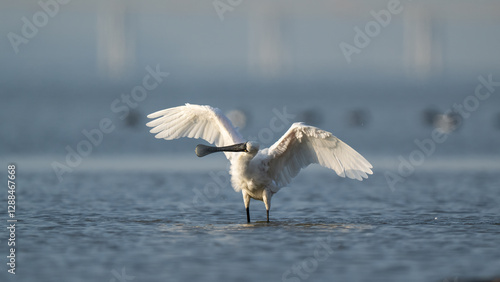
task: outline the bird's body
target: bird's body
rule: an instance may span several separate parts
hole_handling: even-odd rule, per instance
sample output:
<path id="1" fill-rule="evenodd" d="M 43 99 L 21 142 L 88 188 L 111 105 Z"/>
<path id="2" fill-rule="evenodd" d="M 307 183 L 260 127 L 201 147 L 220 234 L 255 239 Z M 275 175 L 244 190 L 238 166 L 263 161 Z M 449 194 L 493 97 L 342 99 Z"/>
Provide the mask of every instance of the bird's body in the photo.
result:
<path id="1" fill-rule="evenodd" d="M 259 150 L 259 145 L 253 141 L 246 142 L 238 131 L 220 110 L 212 107 L 187 104 L 183 106 L 167 109 L 148 115 L 149 118 L 157 118 L 146 125 L 152 128 L 150 133 L 157 133 L 156 138 L 170 140 L 182 137 L 201 138 L 215 144 L 217 147 L 198 145 L 196 152 L 199 157 L 218 151 L 223 151 L 230 162 L 231 183 L 235 191 L 242 193 L 247 215 L 247 221 L 250 222 L 249 211 L 250 198 L 265 202 L 268 222 L 272 196 L 285 186 L 304 168 L 313 162 L 334 170 L 339 176 L 360 180 L 372 173 L 370 163 L 352 148 L 330 133 L 321 129 L 301 123 L 294 123 L 286 133 L 271 147 Z"/>

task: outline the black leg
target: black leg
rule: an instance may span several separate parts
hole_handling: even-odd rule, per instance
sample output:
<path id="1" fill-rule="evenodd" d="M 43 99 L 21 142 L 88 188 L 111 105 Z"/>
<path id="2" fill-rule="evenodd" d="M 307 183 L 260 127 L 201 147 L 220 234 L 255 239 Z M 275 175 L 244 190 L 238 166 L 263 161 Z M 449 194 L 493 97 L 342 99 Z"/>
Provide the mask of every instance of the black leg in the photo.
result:
<path id="1" fill-rule="evenodd" d="M 247 222 L 248 223 L 250 223 L 250 219 L 249 208 L 249 207 L 246 208 Z"/>
<path id="2" fill-rule="evenodd" d="M 267 223 L 269 223 L 269 210 L 266 210 L 267 214 Z"/>

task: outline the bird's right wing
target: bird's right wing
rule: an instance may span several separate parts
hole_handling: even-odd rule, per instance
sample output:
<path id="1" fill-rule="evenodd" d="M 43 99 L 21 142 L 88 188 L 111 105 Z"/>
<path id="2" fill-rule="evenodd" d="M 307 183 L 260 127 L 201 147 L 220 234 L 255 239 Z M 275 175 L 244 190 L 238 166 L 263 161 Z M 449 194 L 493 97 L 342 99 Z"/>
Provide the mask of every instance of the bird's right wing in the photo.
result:
<path id="1" fill-rule="evenodd" d="M 217 108 L 213 108 L 209 106 L 187 104 L 184 106 L 180 106 L 172 108 L 164 109 L 148 115 L 148 118 L 155 119 L 145 124 L 149 127 L 153 127 L 150 132 L 156 134 L 155 137 L 159 139 L 171 140 L 183 137 L 194 138 L 200 138 L 218 146 L 226 146 L 245 142 L 242 136 L 227 117 Z M 228 152 L 224 152 L 229 160 L 234 153 Z"/>
<path id="2" fill-rule="evenodd" d="M 294 123 L 286 133 L 274 144 L 268 149 L 266 158 L 268 162 L 270 175 L 278 185 L 283 186 L 289 184 L 293 177 L 297 175 L 301 169 L 306 167 L 310 164 L 317 163 L 333 170 L 341 177 L 347 177 L 361 181 L 369 176 L 366 174 L 372 174 L 372 165 L 362 156 L 348 145 L 328 132 L 312 126 L 308 126 L 301 123 Z"/>

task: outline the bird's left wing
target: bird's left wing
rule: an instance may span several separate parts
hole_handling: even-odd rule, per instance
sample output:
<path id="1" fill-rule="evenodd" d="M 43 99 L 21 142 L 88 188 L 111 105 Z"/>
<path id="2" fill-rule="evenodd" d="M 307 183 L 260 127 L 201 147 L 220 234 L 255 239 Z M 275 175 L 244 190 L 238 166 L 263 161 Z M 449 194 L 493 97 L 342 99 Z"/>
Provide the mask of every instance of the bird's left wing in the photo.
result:
<path id="1" fill-rule="evenodd" d="M 274 144 L 268 149 L 266 158 L 268 162 L 270 175 L 278 185 L 282 186 L 286 185 L 298 174 L 301 169 L 306 167 L 310 164 L 317 163 L 323 166 L 334 170 L 339 176 L 344 177 L 346 176 L 352 179 L 362 180 L 372 173 L 371 169 L 372 165 L 362 156 L 348 145 L 328 132 L 312 126 L 308 126 L 301 123 L 294 123 L 286 133 Z"/>
<path id="2" fill-rule="evenodd" d="M 171 140 L 183 137 L 194 138 L 200 138 L 218 146 L 226 146 L 245 142 L 242 136 L 227 117 L 217 108 L 206 106 L 187 104 L 184 106 L 180 106 L 172 108 L 164 109 L 148 115 L 148 118 L 155 119 L 145 124 L 149 127 L 153 127 L 150 132 L 156 134 L 155 137 L 161 139 Z M 229 160 L 233 153 L 225 152 Z"/>

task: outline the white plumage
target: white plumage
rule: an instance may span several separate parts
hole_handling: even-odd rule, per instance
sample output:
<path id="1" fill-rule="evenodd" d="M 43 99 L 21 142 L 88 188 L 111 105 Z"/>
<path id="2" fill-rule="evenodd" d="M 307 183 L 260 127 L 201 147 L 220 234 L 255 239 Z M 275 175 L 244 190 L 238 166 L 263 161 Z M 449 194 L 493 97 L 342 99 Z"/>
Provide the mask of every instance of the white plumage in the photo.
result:
<path id="1" fill-rule="evenodd" d="M 196 138 L 201 138 L 219 147 L 225 146 L 229 147 L 218 149 L 214 148 L 210 152 L 225 150 L 233 150 L 224 152 L 231 163 L 231 182 L 236 192 L 242 191 L 248 222 L 250 222 L 249 209 L 250 198 L 263 201 L 266 206 L 268 222 L 271 197 L 284 186 L 288 185 L 301 169 L 316 163 L 333 170 L 340 176 L 363 181 L 371 172 L 372 165 L 356 151 L 329 132 L 301 123 L 294 123 L 286 133 L 274 144 L 268 148 L 260 150 L 258 144 L 251 141 L 247 143 L 230 121 L 219 109 L 205 106 L 186 104 L 187 105 L 162 110 L 148 115 L 152 120 L 146 126 L 153 127 L 150 132 L 156 134 L 156 138 L 170 140 L 183 137 Z M 235 145 L 233 149 L 228 149 L 231 145 Z"/>
<path id="2" fill-rule="evenodd" d="M 156 133 L 155 137 L 159 139 L 171 140 L 183 137 L 194 138 L 200 138 L 218 146 L 225 146 L 245 142 L 242 136 L 234 127 L 229 119 L 217 108 L 213 108 L 209 106 L 205 106 L 186 104 L 185 106 L 181 106 L 158 111 L 147 116 L 149 118 L 156 119 L 146 124 L 149 127 L 154 127 L 149 132 Z M 234 153 L 225 152 L 226 155 L 230 161 Z"/>

